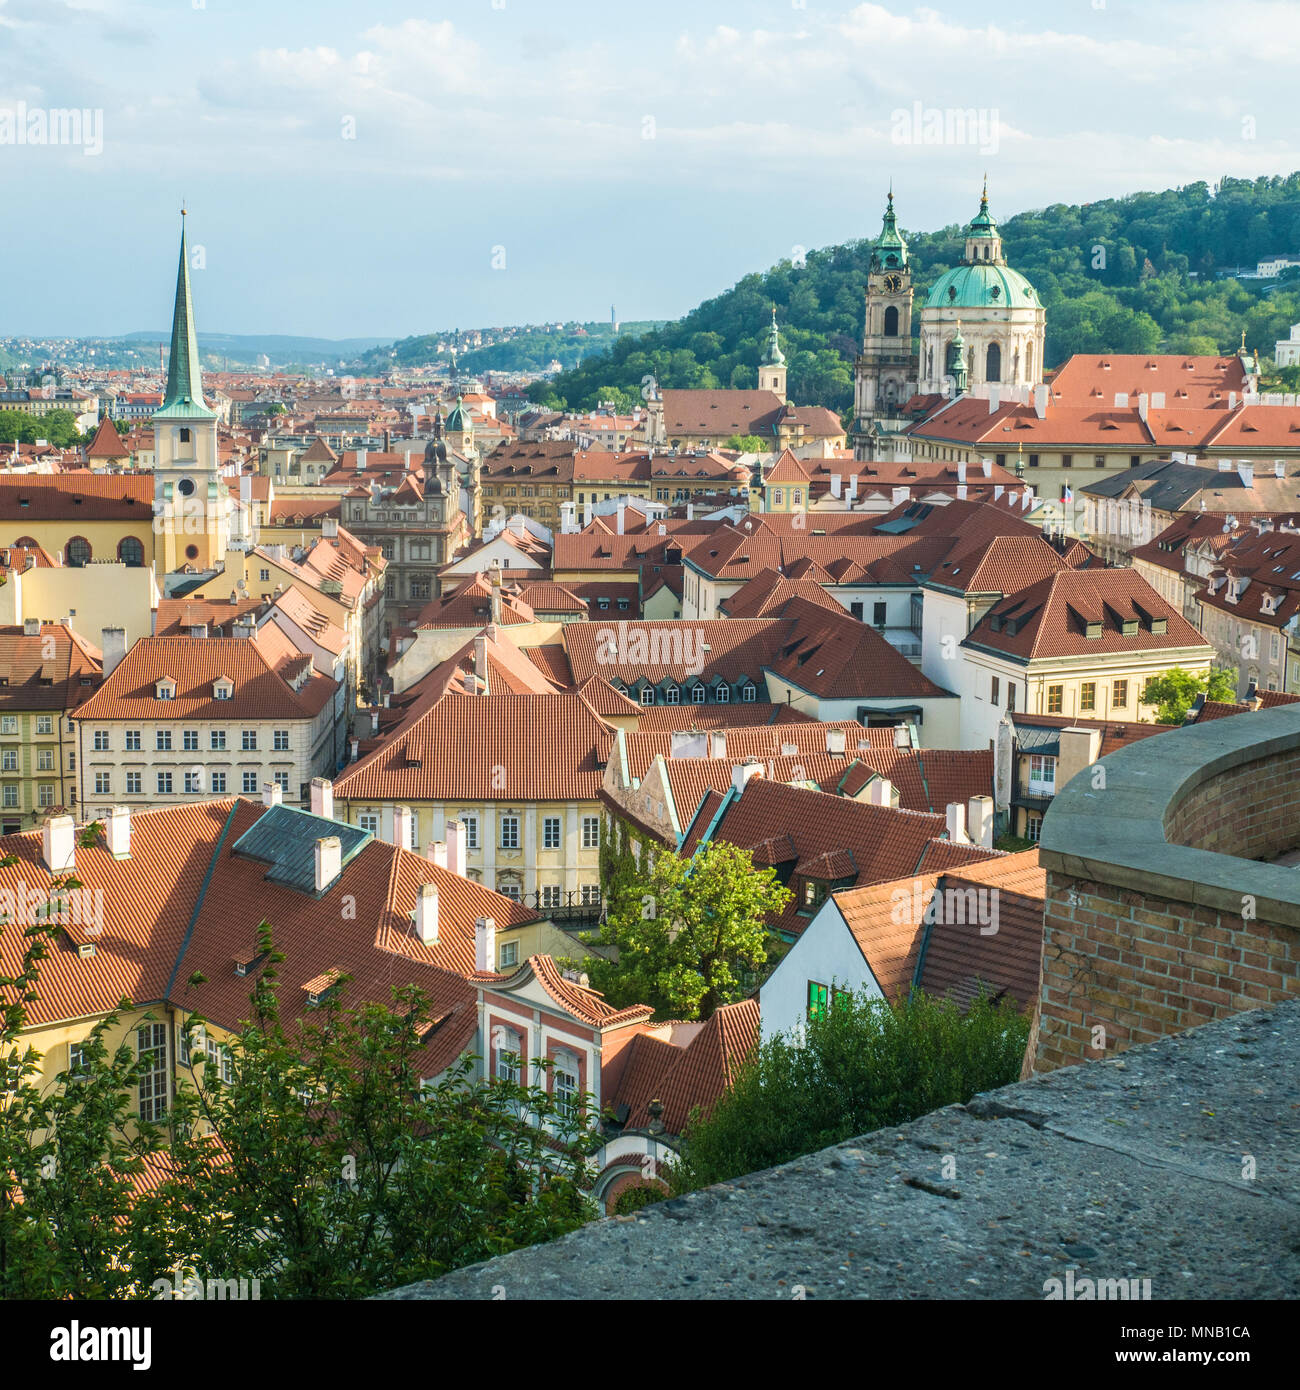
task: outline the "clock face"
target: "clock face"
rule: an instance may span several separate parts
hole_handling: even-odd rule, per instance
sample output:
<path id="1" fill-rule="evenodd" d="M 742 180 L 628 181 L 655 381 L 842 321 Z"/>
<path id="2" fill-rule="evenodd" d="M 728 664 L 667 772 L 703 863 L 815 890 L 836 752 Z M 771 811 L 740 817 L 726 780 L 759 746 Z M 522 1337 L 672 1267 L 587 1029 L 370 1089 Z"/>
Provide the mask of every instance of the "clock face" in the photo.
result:
<path id="1" fill-rule="evenodd" d="M 900 275 L 896 274 L 890 274 L 885 277 L 884 283 L 884 287 L 887 292 L 895 293 L 902 287 L 902 279 Z"/>

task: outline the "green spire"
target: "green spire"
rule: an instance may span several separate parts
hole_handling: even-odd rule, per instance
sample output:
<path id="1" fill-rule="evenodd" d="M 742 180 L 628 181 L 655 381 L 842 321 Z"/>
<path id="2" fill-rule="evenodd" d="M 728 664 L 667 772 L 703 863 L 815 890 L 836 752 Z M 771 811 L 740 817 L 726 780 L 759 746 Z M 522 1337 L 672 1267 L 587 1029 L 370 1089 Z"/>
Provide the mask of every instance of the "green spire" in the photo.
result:
<path id="1" fill-rule="evenodd" d="M 768 345 L 762 358 L 762 365 L 773 366 L 785 366 L 785 358 L 780 347 L 775 305 L 772 306 L 772 318 Z"/>
<path id="2" fill-rule="evenodd" d="M 193 312 L 188 265 L 186 225 L 183 219 L 167 381 L 160 415 L 167 413 L 179 418 L 214 416 L 203 399 L 200 361 Z"/>
<path id="3" fill-rule="evenodd" d="M 996 224 L 990 215 L 987 190 L 987 175 L 985 175 L 979 211 L 977 215 L 968 226 L 967 236 L 991 236 L 996 235 Z"/>
<path id="4" fill-rule="evenodd" d="M 897 269 L 907 265 L 907 250 L 906 243 L 897 229 L 891 185 L 888 195 L 881 233 L 873 245 L 872 262 L 872 270 Z"/>

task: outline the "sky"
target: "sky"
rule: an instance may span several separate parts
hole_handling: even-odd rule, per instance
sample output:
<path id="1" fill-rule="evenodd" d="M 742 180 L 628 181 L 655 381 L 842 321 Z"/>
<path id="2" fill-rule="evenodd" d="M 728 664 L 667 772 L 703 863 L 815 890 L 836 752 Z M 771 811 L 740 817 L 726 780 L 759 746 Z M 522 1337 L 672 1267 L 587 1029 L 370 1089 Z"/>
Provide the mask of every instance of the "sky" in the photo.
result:
<path id="1" fill-rule="evenodd" d="M 455 0 L 0 0 L 0 199 L 7 209 L 0 334 L 109 335 L 168 326 L 182 200 L 197 253 L 193 288 L 201 331 L 388 338 L 448 328 L 556 320 L 674 318 L 748 274 L 806 249 L 876 234 L 891 179 L 902 226 L 925 231 L 973 216 L 986 169 L 994 215 L 1233 176 L 1287 173 L 1300 168 L 1293 77 L 1300 60 L 1300 11 L 1291 0 L 1236 0 L 1231 9 L 1197 0 L 1003 0 L 930 6 L 797 0 Z M 41 144 L 33 112 L 89 111 L 82 130 Z"/>

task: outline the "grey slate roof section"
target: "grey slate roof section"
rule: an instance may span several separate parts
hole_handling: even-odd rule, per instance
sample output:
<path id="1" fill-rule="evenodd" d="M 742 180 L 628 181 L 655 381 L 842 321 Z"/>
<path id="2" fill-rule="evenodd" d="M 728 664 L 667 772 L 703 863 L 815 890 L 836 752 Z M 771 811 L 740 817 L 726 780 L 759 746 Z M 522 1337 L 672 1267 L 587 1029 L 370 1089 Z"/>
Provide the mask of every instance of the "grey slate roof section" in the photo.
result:
<path id="1" fill-rule="evenodd" d="M 1165 460 L 1118 472 L 1080 489 L 1084 493 L 1099 497 L 1120 497 L 1127 487 L 1136 480 L 1157 479 L 1155 485 L 1143 492 L 1142 499 L 1155 510 L 1175 512 L 1181 509 L 1189 499 L 1206 488 L 1236 488 L 1246 490 L 1237 471 L 1223 471 Z"/>
<path id="2" fill-rule="evenodd" d="M 793 1299 L 933 1298 L 1044 1300 L 1051 1279 L 1149 1279 L 1151 1299 L 1282 1299 L 1300 1293 L 1300 1088 L 1293 1063 L 1300 1046 L 1300 1000 L 1242 1014 L 1124 1052 L 1121 1057 L 1065 1068 L 769 1170 L 619 1218 L 600 1220 L 558 1241 L 494 1259 L 384 1296 L 393 1299 L 491 1299 L 500 1288 L 508 1299 Z M 1257 1177 L 1244 1178 L 1243 1154 L 1255 1158 Z M 945 1155 L 955 1158 L 955 1177 L 942 1176 Z"/>
<path id="3" fill-rule="evenodd" d="M 270 865 L 266 877 L 269 881 L 309 894 L 315 893 L 315 869 L 314 848 L 316 840 L 336 835 L 341 840 L 341 863 L 344 868 L 373 837 L 370 832 L 291 807 L 280 805 L 269 808 L 235 843 L 230 851 Z"/>

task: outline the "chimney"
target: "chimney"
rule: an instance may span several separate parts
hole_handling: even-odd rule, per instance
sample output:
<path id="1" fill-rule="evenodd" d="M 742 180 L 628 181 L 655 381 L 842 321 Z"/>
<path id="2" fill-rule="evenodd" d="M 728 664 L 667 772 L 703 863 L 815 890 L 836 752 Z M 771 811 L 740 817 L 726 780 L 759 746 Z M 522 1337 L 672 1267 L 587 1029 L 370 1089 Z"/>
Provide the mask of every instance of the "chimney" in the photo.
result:
<path id="1" fill-rule="evenodd" d="M 1149 398 L 1147 393 L 1139 393 L 1137 403 L 1139 417 L 1141 421 L 1146 422 L 1148 415 Z"/>
<path id="2" fill-rule="evenodd" d="M 358 760 L 359 754 L 359 739 L 354 737 L 349 740 L 350 750 L 349 762 L 354 763 Z"/>
<path id="3" fill-rule="evenodd" d="M 1005 489 L 1003 484 L 999 483 L 994 485 L 993 497 L 995 501 L 1001 498 Z"/>
<path id="4" fill-rule="evenodd" d="M 322 518 L 322 537 L 327 540 L 336 539 L 339 531 L 339 522 L 337 518 L 330 516 L 326 516 Z"/>
<path id="5" fill-rule="evenodd" d="M 893 785 L 889 780 L 883 777 L 877 777 L 869 784 L 868 798 L 870 804 L 879 806 L 892 807 L 893 803 Z"/>
<path id="6" fill-rule="evenodd" d="M 584 500 L 583 523 L 583 527 L 589 527 L 592 522 L 592 504 L 590 498 Z"/>
<path id="7" fill-rule="evenodd" d="M 398 848 L 409 849 L 412 844 L 412 832 L 414 824 L 414 816 L 410 807 L 406 805 L 396 805 L 393 811 L 393 844 Z"/>
<path id="8" fill-rule="evenodd" d="M 726 734 L 722 731 L 715 731 L 710 733 L 708 742 L 709 750 L 708 756 L 715 758 L 726 758 Z"/>
<path id="9" fill-rule="evenodd" d="M 415 913 L 416 932 L 423 944 L 430 945 L 438 945 L 438 929 L 439 897 L 437 887 L 432 883 L 423 883 L 420 888 Z"/>
<path id="10" fill-rule="evenodd" d="M 314 886 L 316 894 L 323 894 L 337 880 L 341 872 L 341 839 L 337 836 L 316 838 L 314 846 Z"/>
<path id="11" fill-rule="evenodd" d="M 964 482 L 957 485 L 956 492 L 957 500 L 967 500 L 968 488 Z"/>
<path id="12" fill-rule="evenodd" d="M 127 649 L 126 633 L 124 628 L 113 627 L 101 629 L 101 645 L 104 679 L 108 678 L 125 657 Z"/>
<path id="13" fill-rule="evenodd" d="M 368 453 L 368 449 L 357 449 L 355 456 L 356 462 L 356 470 L 360 472 L 364 471 L 367 465 Z"/>
<path id="14" fill-rule="evenodd" d="M 967 839 L 965 826 L 966 816 L 966 808 L 960 801 L 947 804 L 946 813 L 947 828 L 949 840 L 958 843 L 966 843 Z"/>
<path id="15" fill-rule="evenodd" d="M 328 819 L 333 819 L 333 788 L 331 780 L 321 777 L 312 778 L 310 786 L 310 807 L 313 815 Z"/>
<path id="16" fill-rule="evenodd" d="M 832 474 L 830 481 L 830 486 L 831 494 L 835 499 L 839 499 L 841 495 L 842 478 L 840 474 Z"/>
<path id="17" fill-rule="evenodd" d="M 23 626 L 24 628 L 24 636 L 29 637 L 40 637 L 41 625 L 40 620 L 36 618 L 25 618 Z"/>
<path id="18" fill-rule="evenodd" d="M 1285 462 L 1281 459 L 1274 460 L 1274 477 L 1281 479 L 1285 477 Z"/>
<path id="19" fill-rule="evenodd" d="M 131 816 L 129 807 L 120 805 L 113 807 L 105 823 L 107 846 L 114 859 L 122 860 L 130 858 Z"/>
<path id="20" fill-rule="evenodd" d="M 392 443 L 391 430 L 385 427 L 383 434 L 383 450 L 386 454 L 391 451 L 391 441 Z"/>
<path id="21" fill-rule="evenodd" d="M 1022 510 L 1028 511 L 1033 501 L 1033 493 L 1031 488 L 1026 487 L 1022 493 L 1021 500 Z"/>
<path id="22" fill-rule="evenodd" d="M 669 758 L 708 757 L 710 748 L 709 735 L 691 730 L 671 732 Z"/>
<path id="23" fill-rule="evenodd" d="M 959 484 L 965 484 L 967 480 L 967 466 L 964 460 L 957 461 L 957 475 Z"/>
<path id="24" fill-rule="evenodd" d="M 968 803 L 969 831 L 970 838 L 974 844 L 991 849 L 993 845 L 993 820 L 994 812 L 992 796 L 981 795 L 970 798 Z"/>
<path id="25" fill-rule="evenodd" d="M 448 867 L 448 846 L 445 840 L 431 841 L 426 856 L 435 866 L 446 871 Z"/>
<path id="26" fill-rule="evenodd" d="M 1242 482 L 1243 486 L 1249 488 L 1253 487 L 1253 464 L 1244 460 L 1240 460 L 1238 466 L 1238 472 Z"/>
<path id="27" fill-rule="evenodd" d="M 1237 393 L 1234 391 L 1230 391 L 1228 397 L 1228 409 L 1233 412 L 1237 406 Z"/>
<path id="28" fill-rule="evenodd" d="M 49 817 L 43 824 L 42 857 L 46 869 L 53 874 L 60 874 L 75 869 L 75 821 L 71 815 Z"/>
<path id="29" fill-rule="evenodd" d="M 826 750 L 829 755 L 844 756 L 846 748 L 846 734 L 844 730 L 831 728 L 826 731 Z"/>
<path id="30" fill-rule="evenodd" d="M 999 410 L 1001 402 L 1001 389 L 999 385 L 989 384 L 988 389 L 989 414 L 994 414 Z"/>
<path id="31" fill-rule="evenodd" d="M 617 503 L 616 526 L 616 533 L 622 536 L 625 532 L 625 503 L 621 497 Z"/>
<path id="32" fill-rule="evenodd" d="M 734 765 L 732 771 L 732 786 L 738 792 L 742 792 L 752 778 L 762 776 L 762 762 L 757 758 L 748 758 L 743 761 Z"/>
<path id="33" fill-rule="evenodd" d="M 264 806 L 269 808 L 283 804 L 283 790 L 278 782 L 273 781 L 263 784 L 262 793 L 262 798 Z"/>
<path id="34" fill-rule="evenodd" d="M 991 479 L 993 459 L 989 456 L 985 456 L 980 459 L 981 467 L 983 474 L 986 479 Z"/>
<path id="35" fill-rule="evenodd" d="M 479 972 L 489 972 L 495 969 L 495 942 L 496 928 L 495 919 L 491 917 L 479 917 L 475 923 L 475 969 Z"/>
<path id="36" fill-rule="evenodd" d="M 897 506 L 908 501 L 910 496 L 910 489 L 905 486 L 894 486 L 892 490 L 891 500 L 893 505 Z"/>
<path id="37" fill-rule="evenodd" d="M 378 706 L 373 706 L 370 711 L 372 728 L 371 729 L 372 735 L 378 735 L 380 731 L 380 710 Z"/>
<path id="38" fill-rule="evenodd" d="M 464 878 L 466 872 L 467 839 L 464 824 L 458 820 L 447 821 L 445 828 L 447 852 L 447 870 Z"/>

